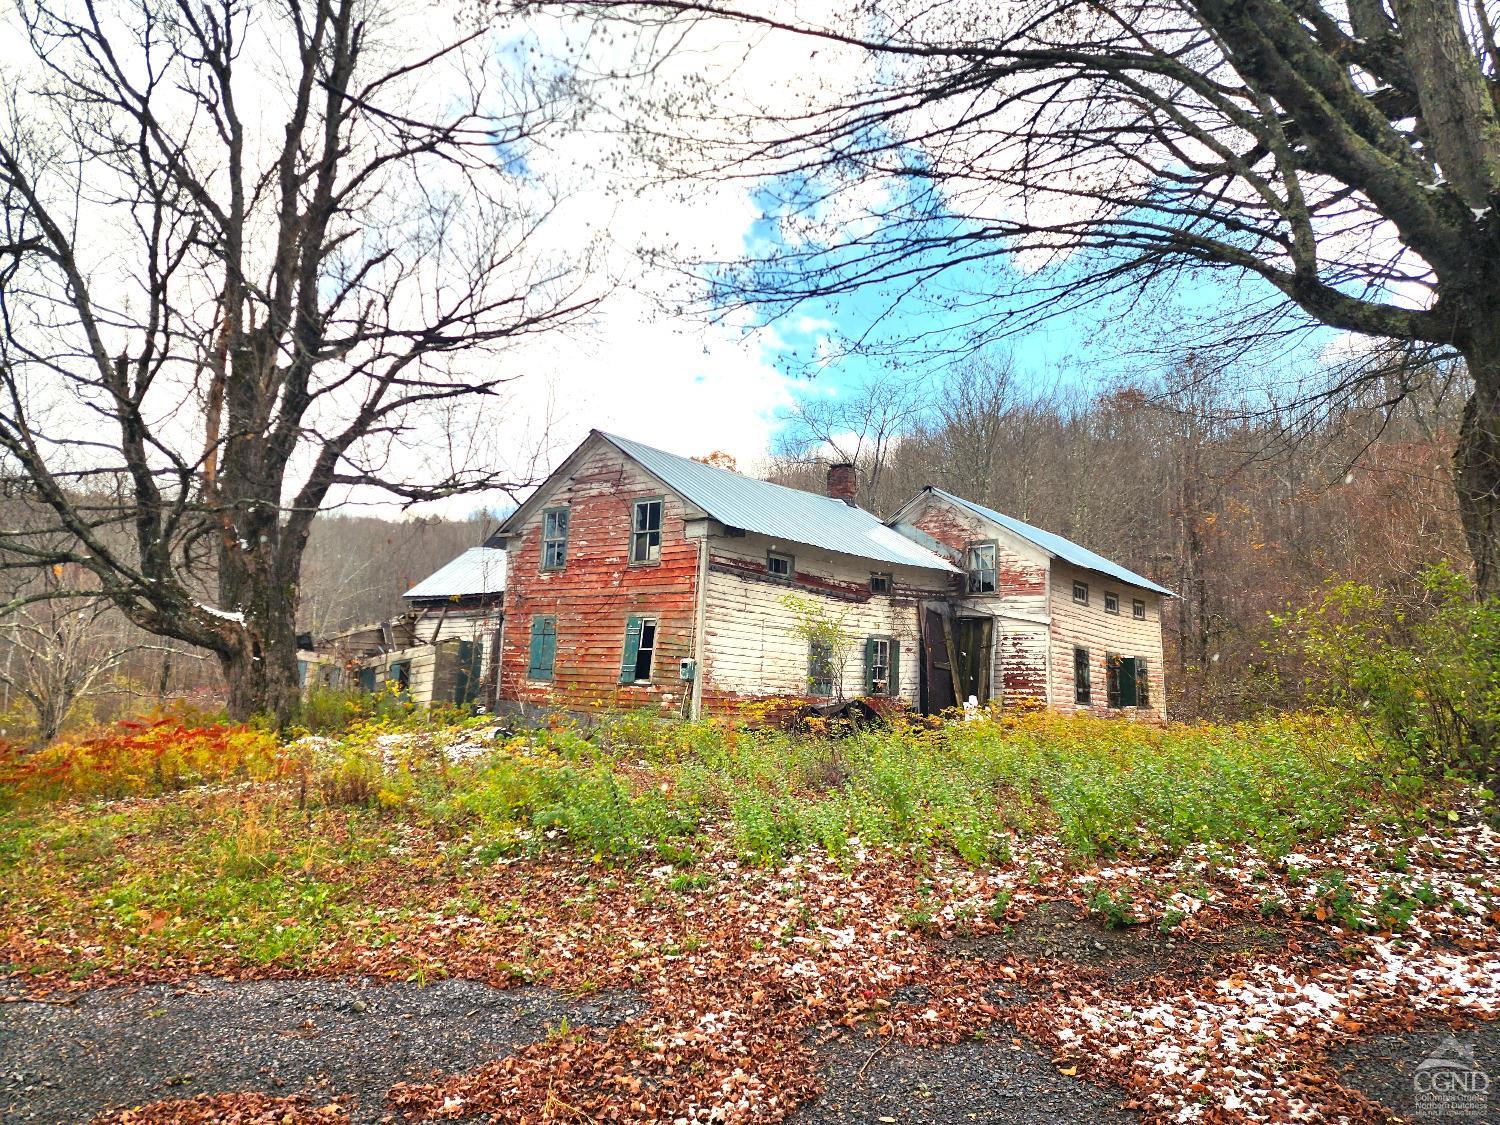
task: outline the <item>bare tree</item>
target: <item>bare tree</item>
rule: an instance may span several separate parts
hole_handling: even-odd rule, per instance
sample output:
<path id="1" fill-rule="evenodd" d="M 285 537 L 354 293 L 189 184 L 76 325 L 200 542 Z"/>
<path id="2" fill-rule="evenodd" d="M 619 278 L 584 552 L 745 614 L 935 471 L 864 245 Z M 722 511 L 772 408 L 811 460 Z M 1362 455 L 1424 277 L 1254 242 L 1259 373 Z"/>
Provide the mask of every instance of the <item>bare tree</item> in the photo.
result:
<path id="1" fill-rule="evenodd" d="M 799 233 L 730 273 L 715 263 L 716 295 L 774 310 L 866 289 L 907 294 L 937 287 L 978 341 L 1157 282 L 1171 287 L 1189 270 L 1251 279 L 1243 300 L 1201 321 L 1223 343 L 1251 344 L 1322 326 L 1463 356 L 1474 383 L 1454 455 L 1457 499 L 1481 591 L 1500 596 L 1500 48 L 1496 0 L 1130 0 L 1126 2 L 917 0 L 842 6 L 823 22 L 804 22 L 784 7 L 715 0 L 540 0 L 534 3 L 650 24 L 646 50 L 694 43 L 692 25 L 730 19 L 764 32 L 811 36 L 843 82 L 799 109 L 739 107 L 720 133 L 708 132 L 725 78 L 708 74 L 666 102 L 679 126 L 662 130 L 685 166 L 701 167 L 706 142 L 719 170 L 748 177 L 777 173 Z M 1024 272 L 990 268 L 994 259 L 1022 255 Z M 807 222 L 821 212 L 835 217 L 821 230 Z"/>
<path id="2" fill-rule="evenodd" d="M 888 498 L 882 490 L 885 469 L 894 444 L 903 438 L 924 409 L 921 384 L 892 372 L 882 372 L 871 376 L 835 395 L 802 395 L 789 410 L 779 440 L 779 454 L 786 461 L 823 466 L 833 459 L 855 465 L 859 474 L 858 494 L 870 509 L 880 511 Z"/>
<path id="3" fill-rule="evenodd" d="M 83 602 L 40 601 L 0 620 L 0 639 L 9 649 L 0 668 L 0 680 L 20 694 L 35 713 L 38 741 L 44 745 L 56 739 L 73 707 L 97 689 L 132 654 L 146 647 L 124 635 L 112 604 L 105 601 Z"/>
<path id="4" fill-rule="evenodd" d="M 295 623 L 303 552 L 315 514 L 355 489 L 377 490 L 407 503 L 505 484 L 480 442 L 492 429 L 476 407 L 498 395 L 515 372 L 496 358 L 496 346 L 560 324 L 590 307 L 569 266 L 543 256 L 534 237 L 553 205 L 527 167 L 528 153 L 566 105 L 561 88 L 540 88 L 481 30 L 448 30 L 431 10 L 399 11 L 369 0 L 23 0 L 11 29 L 30 51 L 0 82 L 0 474 L 51 521 L 22 535 L 0 530 L 5 566 L 78 565 L 100 588 L 47 594 L 102 594 L 140 628 L 210 650 L 222 665 L 232 716 L 265 711 L 284 721 L 296 702 Z M 206 573 L 217 597 L 205 598 L 199 578 Z"/>

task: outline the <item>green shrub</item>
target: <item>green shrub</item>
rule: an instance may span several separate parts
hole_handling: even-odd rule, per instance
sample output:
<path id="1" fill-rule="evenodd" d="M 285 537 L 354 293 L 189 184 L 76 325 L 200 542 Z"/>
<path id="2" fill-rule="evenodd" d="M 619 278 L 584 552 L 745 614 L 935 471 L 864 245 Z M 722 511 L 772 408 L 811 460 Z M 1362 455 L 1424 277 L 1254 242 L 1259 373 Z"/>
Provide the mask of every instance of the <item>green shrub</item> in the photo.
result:
<path id="1" fill-rule="evenodd" d="M 1332 587 L 1317 606 L 1277 619 L 1286 645 L 1306 657 L 1310 690 L 1325 702 L 1361 715 L 1407 751 L 1430 774 L 1452 771 L 1493 791 L 1500 769 L 1500 599 L 1476 599 L 1471 581 L 1444 565 L 1423 572 L 1415 590 L 1405 596 L 1350 582 Z"/>

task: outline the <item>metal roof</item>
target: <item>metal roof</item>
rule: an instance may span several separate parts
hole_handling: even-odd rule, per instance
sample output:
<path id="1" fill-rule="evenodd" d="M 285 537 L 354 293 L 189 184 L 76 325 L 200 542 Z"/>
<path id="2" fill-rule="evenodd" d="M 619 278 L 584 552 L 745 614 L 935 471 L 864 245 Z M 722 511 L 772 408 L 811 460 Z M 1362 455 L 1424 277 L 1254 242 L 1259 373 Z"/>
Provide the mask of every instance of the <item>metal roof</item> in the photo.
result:
<path id="1" fill-rule="evenodd" d="M 406 591 L 402 596 L 407 599 L 428 599 L 503 594 L 506 578 L 506 553 L 505 549 L 480 546 L 470 548 Z"/>
<path id="2" fill-rule="evenodd" d="M 930 484 L 925 490 L 966 508 L 1029 541 L 1048 553 L 1080 567 L 1114 577 L 1123 582 L 1172 597 L 1176 596 L 1172 591 L 1101 556 L 1069 540 L 960 497 Z"/>
<path id="3" fill-rule="evenodd" d="M 795 543 L 879 562 L 956 573 L 958 568 L 880 521 L 875 515 L 840 500 L 754 479 L 602 432 L 600 436 L 630 456 L 680 496 L 725 525 Z"/>

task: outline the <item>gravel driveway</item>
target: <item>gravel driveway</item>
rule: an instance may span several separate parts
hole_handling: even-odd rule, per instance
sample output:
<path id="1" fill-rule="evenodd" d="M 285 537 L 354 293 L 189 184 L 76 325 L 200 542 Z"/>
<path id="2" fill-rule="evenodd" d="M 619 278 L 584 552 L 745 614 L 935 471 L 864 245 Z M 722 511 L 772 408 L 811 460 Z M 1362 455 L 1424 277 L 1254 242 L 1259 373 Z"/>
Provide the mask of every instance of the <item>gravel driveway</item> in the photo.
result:
<path id="1" fill-rule="evenodd" d="M 0 1005 L 0 1121 L 75 1125 L 106 1109 L 206 1093 L 247 1090 L 342 1100 L 357 1123 L 381 1120 L 385 1092 L 394 1083 L 473 1067 L 543 1037 L 557 1024 L 613 1026 L 640 1010 L 628 996 L 603 994 L 581 999 L 536 986 L 502 990 L 471 981 L 445 980 L 424 986 L 399 982 L 303 980 L 235 982 L 200 980 L 184 984 L 102 989 L 69 998 L 69 1002 L 17 1002 Z"/>

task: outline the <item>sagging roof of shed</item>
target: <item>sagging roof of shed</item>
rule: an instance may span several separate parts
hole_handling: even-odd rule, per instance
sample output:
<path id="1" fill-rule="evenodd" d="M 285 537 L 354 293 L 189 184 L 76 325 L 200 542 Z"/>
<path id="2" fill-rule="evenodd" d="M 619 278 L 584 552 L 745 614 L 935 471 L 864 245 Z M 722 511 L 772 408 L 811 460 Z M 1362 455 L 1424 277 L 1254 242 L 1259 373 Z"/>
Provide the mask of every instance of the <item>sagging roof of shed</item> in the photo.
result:
<path id="1" fill-rule="evenodd" d="M 506 551 L 502 548 L 480 546 L 470 548 L 406 591 L 402 596 L 409 600 L 424 600 L 498 595 L 504 592 L 506 579 Z"/>
<path id="2" fill-rule="evenodd" d="M 1176 596 L 1172 591 L 1059 535 L 1044 530 L 958 496 L 930 484 L 923 490 L 965 508 L 1030 542 L 1053 557 L 1060 558 L 1081 568 L 1111 576 L 1122 582 L 1172 597 Z"/>
<path id="3" fill-rule="evenodd" d="M 552 474 L 562 473 L 593 441 L 604 440 L 640 465 L 690 505 L 725 526 L 764 535 L 793 544 L 809 546 L 885 564 L 908 566 L 949 573 L 959 572 L 952 564 L 881 522 L 875 515 L 828 497 L 762 481 L 676 455 L 625 438 L 595 430 Z M 524 519 L 543 493 L 541 489 L 507 518 L 491 541 L 498 543 Z"/>

